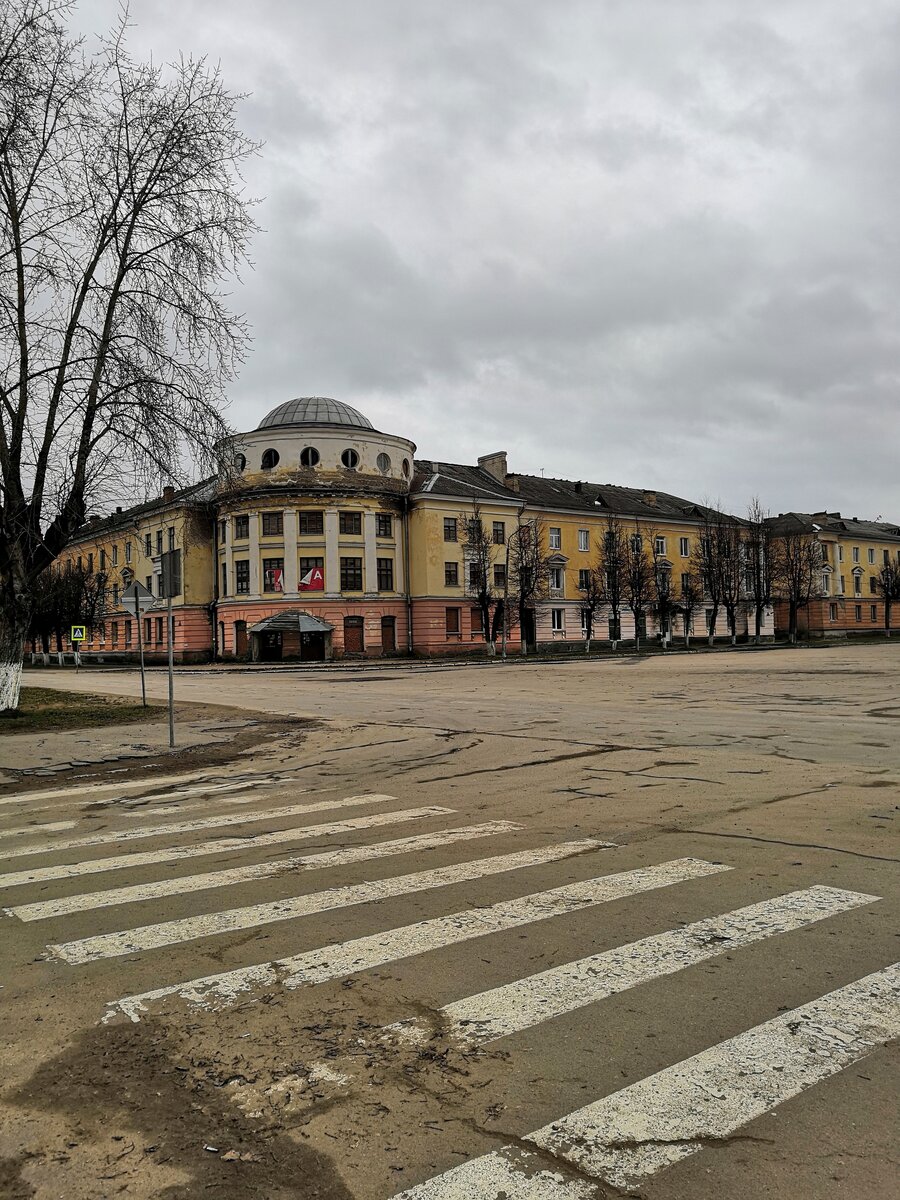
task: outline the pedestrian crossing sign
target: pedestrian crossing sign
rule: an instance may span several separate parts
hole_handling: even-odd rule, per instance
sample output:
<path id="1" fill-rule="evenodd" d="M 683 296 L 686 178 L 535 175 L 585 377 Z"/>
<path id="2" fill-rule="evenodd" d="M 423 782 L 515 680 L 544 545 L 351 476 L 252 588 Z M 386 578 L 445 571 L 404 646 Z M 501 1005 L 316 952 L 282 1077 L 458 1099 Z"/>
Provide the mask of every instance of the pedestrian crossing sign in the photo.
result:
<path id="1" fill-rule="evenodd" d="M 78 642 L 82 642 L 86 640 L 86 627 L 83 625 L 73 625 L 71 628 L 71 635 L 70 639 L 73 643 Z"/>

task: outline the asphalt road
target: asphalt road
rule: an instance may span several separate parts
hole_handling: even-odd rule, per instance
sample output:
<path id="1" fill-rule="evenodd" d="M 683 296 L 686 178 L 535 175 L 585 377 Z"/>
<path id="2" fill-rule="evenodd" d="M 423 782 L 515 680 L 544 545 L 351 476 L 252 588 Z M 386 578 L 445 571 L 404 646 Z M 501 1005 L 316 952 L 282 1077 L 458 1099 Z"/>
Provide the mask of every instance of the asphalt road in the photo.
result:
<path id="1" fill-rule="evenodd" d="M 286 722 L 227 763 L 178 773 L 178 758 L 139 779 L 124 758 L 112 783 L 36 780 L 0 798 L 2 1077 L 0 1197 L 353 1199 L 358 1200 L 580 1200 L 629 1194 L 659 1199 L 894 1197 L 897 1183 L 898 889 L 900 643 L 896 645 L 472 668 L 178 673 L 178 699 L 314 720 L 314 726 Z M 131 672 L 35 673 L 40 685 L 134 695 Z M 151 675 L 150 694 L 165 695 L 165 676 Z"/>

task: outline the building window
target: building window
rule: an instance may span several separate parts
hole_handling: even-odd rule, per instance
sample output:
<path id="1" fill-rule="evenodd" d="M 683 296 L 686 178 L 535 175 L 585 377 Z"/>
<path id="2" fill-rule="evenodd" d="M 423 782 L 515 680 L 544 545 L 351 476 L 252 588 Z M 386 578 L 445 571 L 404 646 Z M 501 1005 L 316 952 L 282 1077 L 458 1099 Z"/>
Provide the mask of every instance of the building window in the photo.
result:
<path id="1" fill-rule="evenodd" d="M 302 466 L 309 468 L 313 468 L 317 466 L 320 460 L 320 454 L 316 448 L 310 446 L 305 448 L 301 451 L 300 458 L 300 462 Z"/>
<path id="2" fill-rule="evenodd" d="M 845 581 L 845 576 L 841 574 L 840 579 L 840 593 L 841 595 L 845 594 L 846 590 Z"/>
<path id="3" fill-rule="evenodd" d="M 227 541 L 227 523 L 224 519 L 219 521 L 219 540 L 222 545 Z"/>
<path id="4" fill-rule="evenodd" d="M 551 630 L 554 632 L 560 632 L 564 631 L 564 619 L 565 613 L 563 608 L 551 608 Z"/>
<path id="5" fill-rule="evenodd" d="M 377 455 L 376 464 L 379 470 L 383 474 L 388 474 L 391 468 L 391 461 L 390 456 L 386 453 L 382 452 Z"/>
<path id="6" fill-rule="evenodd" d="M 362 559 L 358 557 L 340 557 L 340 583 L 341 591 L 363 591 L 363 572 Z"/>
<path id="7" fill-rule="evenodd" d="M 243 472 L 246 467 L 246 456 L 241 453 L 236 453 L 234 456 L 234 467 L 239 472 Z"/>
<path id="8" fill-rule="evenodd" d="M 878 615 L 877 605 L 872 604 L 870 607 L 870 620 L 873 622 L 877 621 Z"/>
<path id="9" fill-rule="evenodd" d="M 130 646 L 132 642 L 132 624 L 130 620 L 126 620 L 124 623 L 124 639 L 126 647 Z"/>
<path id="10" fill-rule="evenodd" d="M 666 556 L 666 538 L 663 536 L 656 536 L 654 543 L 654 550 L 657 555 Z"/>
<path id="11" fill-rule="evenodd" d="M 132 559 L 132 544 L 130 541 L 126 541 L 125 546 L 125 563 L 131 563 Z"/>
<path id="12" fill-rule="evenodd" d="M 348 448 L 341 453 L 341 461 L 345 468 L 352 470 L 356 469 L 359 463 L 359 455 L 354 449 Z"/>
<path id="13" fill-rule="evenodd" d="M 144 644 L 149 645 L 152 640 L 152 619 L 148 617 L 144 619 Z"/>
<path id="14" fill-rule="evenodd" d="M 629 540 L 631 549 L 634 554 L 641 554 L 643 547 L 643 537 L 639 534 L 633 534 Z"/>
<path id="15" fill-rule="evenodd" d="M 87 573 L 93 573 L 94 565 L 94 557 L 93 552 L 89 552 L 87 556 Z"/>
<path id="16" fill-rule="evenodd" d="M 861 587 L 861 577 L 858 575 L 854 575 L 854 593 L 857 597 L 862 594 Z"/>
<path id="17" fill-rule="evenodd" d="M 852 559 L 855 564 L 860 562 L 860 547 L 852 547 Z"/>
<path id="18" fill-rule="evenodd" d="M 870 593 L 874 595 L 877 594 L 878 586 L 878 581 L 876 576 L 869 577 Z"/>
<path id="19" fill-rule="evenodd" d="M 590 585 L 590 569 L 586 568 L 580 568 L 578 576 L 578 586 L 579 590 L 586 591 Z"/>
<path id="20" fill-rule="evenodd" d="M 831 603 L 829 606 L 829 620 L 832 622 L 837 622 L 838 618 L 838 605 L 835 603 Z"/>
<path id="21" fill-rule="evenodd" d="M 323 511 L 303 511 L 301 510 L 299 514 L 299 531 L 300 535 L 316 535 L 321 536 L 324 531 Z"/>
<path id="22" fill-rule="evenodd" d="M 156 532 L 155 538 L 156 554 L 158 555 L 162 553 L 163 547 L 163 535 L 161 529 Z"/>
<path id="23" fill-rule="evenodd" d="M 457 542 L 458 538 L 457 523 L 457 519 L 445 517 L 443 521 L 443 534 L 445 542 Z"/>
<path id="24" fill-rule="evenodd" d="M 588 552 L 590 548 L 590 535 L 588 529 L 578 529 L 578 549 L 582 552 Z"/>
<path id="25" fill-rule="evenodd" d="M 270 470 L 275 468 L 279 461 L 279 453 L 274 449 L 271 448 L 264 451 L 261 462 L 261 468 L 264 470 Z"/>
<path id="26" fill-rule="evenodd" d="M 377 575 L 378 591 L 390 592 L 394 591 L 394 563 L 392 558 L 377 558 Z"/>
<path id="27" fill-rule="evenodd" d="M 470 611 L 470 633 L 473 638 L 483 636 L 483 614 L 480 608 L 472 608 Z"/>
<path id="28" fill-rule="evenodd" d="M 680 577 L 681 592 L 683 596 L 688 591 L 691 581 L 690 573 L 682 573 Z"/>
<path id="29" fill-rule="evenodd" d="M 101 549 L 99 553 L 99 568 L 101 572 L 106 570 L 106 553 L 105 549 Z"/>
<path id="30" fill-rule="evenodd" d="M 357 536 L 361 535 L 362 531 L 362 514 L 359 512 L 341 512 L 339 515 L 339 532 L 344 535 Z"/>
<path id="31" fill-rule="evenodd" d="M 460 608 L 456 607 L 447 607 L 445 610 L 445 620 L 446 638 L 459 640 L 461 631 Z"/>
<path id="32" fill-rule="evenodd" d="M 493 569 L 493 583 L 496 588 L 501 588 L 505 587 L 506 581 L 506 568 L 505 564 L 494 564 Z"/>
<path id="33" fill-rule="evenodd" d="M 284 570 L 284 559 L 280 558 L 263 558 L 263 592 L 283 592 Z"/>
<path id="34" fill-rule="evenodd" d="M 119 628 L 117 622 L 111 622 L 111 640 L 113 645 L 118 645 Z"/>
<path id="35" fill-rule="evenodd" d="M 551 567 L 549 570 L 549 586 L 551 590 L 558 591 L 563 589 L 563 569 L 560 567 Z"/>
<path id="36" fill-rule="evenodd" d="M 234 536 L 235 540 L 246 540 L 249 536 L 249 516 L 245 514 L 243 515 L 238 515 L 234 517 Z"/>
<path id="37" fill-rule="evenodd" d="M 868 548 L 868 563 L 873 566 L 875 562 L 875 550 L 872 548 Z"/>
<path id="38" fill-rule="evenodd" d="M 492 525 L 492 540 L 495 545 L 505 545 L 505 522 L 501 521 L 494 521 Z"/>
<path id="39" fill-rule="evenodd" d="M 376 536 L 380 538 L 390 538 L 393 536 L 392 527 L 392 517 L 388 514 L 376 514 Z"/>
<path id="40" fill-rule="evenodd" d="M 235 576 L 235 590 L 237 594 L 249 594 L 250 590 L 250 565 L 249 560 L 236 560 L 234 564 Z"/>
<path id="41" fill-rule="evenodd" d="M 705 624 L 707 633 L 713 632 L 712 624 L 713 618 L 713 609 L 705 609 Z"/>
<path id="42" fill-rule="evenodd" d="M 322 557 L 301 557 L 299 561 L 300 565 L 300 591 L 324 590 L 324 575 L 323 571 L 324 561 Z"/>
<path id="43" fill-rule="evenodd" d="M 882 550 L 883 556 L 883 565 L 890 565 L 890 554 L 889 550 Z"/>
<path id="44" fill-rule="evenodd" d="M 283 536 L 283 512 L 264 512 L 262 515 L 262 532 L 263 536 Z"/>
<path id="45" fill-rule="evenodd" d="M 451 587 L 455 587 L 459 585 L 459 564 L 455 562 L 445 562 L 445 586 Z"/>
<path id="46" fill-rule="evenodd" d="M 154 575 L 149 575 L 145 577 L 145 584 L 148 592 L 152 595 L 153 593 L 153 585 Z"/>
<path id="47" fill-rule="evenodd" d="M 839 544 L 838 547 L 838 561 L 843 563 L 844 559 L 844 550 L 843 545 Z"/>
<path id="48" fill-rule="evenodd" d="M 176 532 L 174 527 L 169 527 L 168 532 L 168 549 L 171 553 L 175 548 L 175 536 Z"/>
<path id="49" fill-rule="evenodd" d="M 557 550 L 561 549 L 561 528 L 557 527 L 550 527 L 549 532 L 549 548 L 552 550 Z"/>
<path id="50" fill-rule="evenodd" d="M 226 597 L 228 593 L 228 571 L 226 562 L 221 564 L 221 594 Z"/>
<path id="51" fill-rule="evenodd" d="M 686 558 L 690 557 L 690 542 L 688 537 L 683 536 L 679 538 L 679 553 L 682 558 Z"/>
<path id="52" fill-rule="evenodd" d="M 828 595 L 830 588 L 829 575 L 826 573 L 821 576 L 821 588 L 823 595 Z"/>
<path id="53" fill-rule="evenodd" d="M 862 605 L 858 604 L 854 606 L 855 610 L 855 619 L 858 623 L 862 621 Z"/>
<path id="54" fill-rule="evenodd" d="M 118 583 L 117 584 L 112 585 L 112 605 L 115 609 L 119 607 L 120 599 L 120 592 Z"/>
<path id="55" fill-rule="evenodd" d="M 114 566 L 118 564 L 118 545 L 114 544 L 112 547 L 112 562 Z"/>
<path id="56" fill-rule="evenodd" d="M 152 537 L 151 533 L 147 532 L 144 537 L 144 552 L 146 557 L 152 557 Z"/>
<path id="57" fill-rule="evenodd" d="M 470 562 L 468 575 L 469 577 L 469 588 L 472 590 L 478 590 L 481 584 L 482 576 L 478 562 Z"/>
<path id="58" fill-rule="evenodd" d="M 163 640 L 164 621 L 162 617 L 155 617 L 155 640 L 157 644 L 162 644 Z"/>

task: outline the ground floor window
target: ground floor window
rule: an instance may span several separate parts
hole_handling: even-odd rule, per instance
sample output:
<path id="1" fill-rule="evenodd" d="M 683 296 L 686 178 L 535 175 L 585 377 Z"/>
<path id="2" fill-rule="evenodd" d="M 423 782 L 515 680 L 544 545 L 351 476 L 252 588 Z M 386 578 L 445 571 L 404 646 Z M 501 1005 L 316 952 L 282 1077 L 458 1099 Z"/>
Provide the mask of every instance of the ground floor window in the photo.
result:
<path id="1" fill-rule="evenodd" d="M 705 621 L 707 633 L 713 632 L 713 611 L 710 609 L 705 609 Z"/>
<path id="2" fill-rule="evenodd" d="M 111 641 L 113 645 L 117 645 L 119 638 L 119 627 L 117 622 L 111 622 Z"/>
<path id="3" fill-rule="evenodd" d="M 480 608 L 472 608 L 470 612 L 470 630 L 472 638 L 482 636 L 484 632 L 483 625 L 483 615 Z"/>
<path id="4" fill-rule="evenodd" d="M 831 603 L 829 606 L 829 618 L 831 622 L 837 622 L 838 618 L 838 605 L 835 603 Z"/>
<path id="5" fill-rule="evenodd" d="M 447 639 L 459 639 L 461 631 L 461 610 L 457 607 L 447 607 L 445 610 L 445 626 Z"/>
<path id="6" fill-rule="evenodd" d="M 609 634 L 610 640 L 615 641 L 621 640 L 621 620 L 610 618 L 608 622 Z"/>
<path id="7" fill-rule="evenodd" d="M 878 617 L 877 606 L 873 604 L 870 607 L 870 618 L 873 622 L 877 621 Z"/>
<path id="8" fill-rule="evenodd" d="M 132 625 L 131 621 L 125 621 L 124 626 L 124 638 L 126 646 L 130 646 L 132 642 Z"/>
<path id="9" fill-rule="evenodd" d="M 564 609 L 560 608 L 553 608 L 551 611 L 551 628 L 553 632 L 560 632 L 564 631 Z"/>
<path id="10" fill-rule="evenodd" d="M 635 618 L 636 636 L 642 638 L 646 638 L 647 634 L 647 621 L 646 614 L 640 611 Z"/>
<path id="11" fill-rule="evenodd" d="M 862 621 L 862 606 L 858 604 L 854 606 L 855 608 L 855 619 L 858 623 Z"/>
<path id="12" fill-rule="evenodd" d="M 152 619 L 148 617 L 149 618 L 145 618 L 144 629 L 144 640 L 145 644 L 149 644 L 152 639 Z"/>
<path id="13" fill-rule="evenodd" d="M 155 639 L 157 644 L 161 644 L 163 641 L 163 635 L 164 621 L 162 617 L 157 617 L 155 620 Z"/>

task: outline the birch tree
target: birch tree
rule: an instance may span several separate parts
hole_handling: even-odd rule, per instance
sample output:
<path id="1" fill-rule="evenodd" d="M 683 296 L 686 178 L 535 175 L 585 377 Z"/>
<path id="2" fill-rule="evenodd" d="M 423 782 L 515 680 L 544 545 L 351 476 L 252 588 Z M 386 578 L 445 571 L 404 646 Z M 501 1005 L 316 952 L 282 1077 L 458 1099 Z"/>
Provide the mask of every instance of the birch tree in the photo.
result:
<path id="1" fill-rule="evenodd" d="M 686 572 L 682 577 L 679 602 L 678 606 L 682 617 L 685 648 L 690 648 L 690 640 L 694 622 L 694 617 L 697 612 L 702 610 L 704 603 L 704 590 L 701 580 L 695 572 Z"/>
<path id="2" fill-rule="evenodd" d="M 646 610 L 653 596 L 653 563 L 647 550 L 645 537 L 639 525 L 625 540 L 625 548 L 623 578 L 623 593 L 634 618 L 635 628 L 635 650 L 640 650 L 641 627 L 645 619 Z"/>
<path id="3" fill-rule="evenodd" d="M 241 359 L 248 336 L 244 321 L 229 310 L 225 288 L 245 260 L 254 226 L 240 176 L 241 163 L 256 149 L 237 130 L 234 97 L 213 66 L 186 58 L 168 67 L 135 61 L 127 50 L 125 17 L 94 55 L 68 36 L 63 21 L 72 5 L 51 0 L 0 0 L 0 504 L 0 711 L 18 706 L 22 654 L 38 581 L 84 521 L 89 505 L 102 503 L 118 487 L 156 489 L 163 483 L 188 481 L 192 469 L 208 472 L 217 467 L 215 445 L 229 432 L 222 416 L 225 388 Z"/>
<path id="4" fill-rule="evenodd" d="M 891 637 L 891 623 L 892 611 L 894 603 L 900 603 L 900 561 L 893 561 L 889 559 L 881 567 L 876 578 L 876 587 L 883 600 L 884 608 L 884 621 L 885 633 L 886 637 Z"/>
<path id="5" fill-rule="evenodd" d="M 626 567 L 628 558 L 627 535 L 620 521 L 612 516 L 608 516 L 600 546 L 599 567 L 604 593 L 604 600 L 610 611 L 612 650 L 616 651 L 621 635 L 621 618 L 622 610 L 626 603 L 625 583 Z"/>
<path id="6" fill-rule="evenodd" d="M 488 655 L 492 657 L 496 654 L 496 624 L 494 616 L 502 599 L 493 584 L 493 567 L 499 547 L 494 544 L 491 530 L 487 527 L 480 504 L 476 500 L 469 511 L 462 512 L 459 519 L 463 532 L 463 559 L 466 576 L 466 589 L 480 612 L 484 637 Z"/>
<path id="7" fill-rule="evenodd" d="M 754 642 L 760 645 L 763 620 L 766 609 L 771 607 L 774 598 L 775 548 L 775 536 L 768 511 L 762 505 L 758 497 L 754 497 L 749 504 L 745 546 L 745 567 L 747 592 L 754 610 Z"/>

